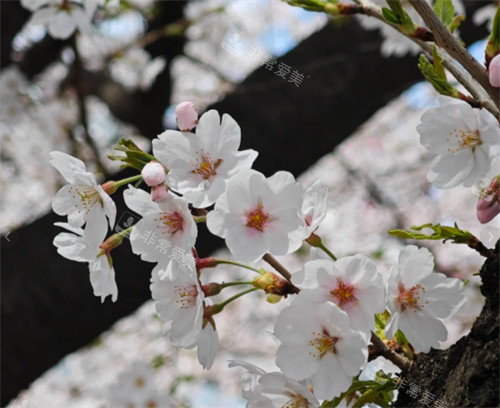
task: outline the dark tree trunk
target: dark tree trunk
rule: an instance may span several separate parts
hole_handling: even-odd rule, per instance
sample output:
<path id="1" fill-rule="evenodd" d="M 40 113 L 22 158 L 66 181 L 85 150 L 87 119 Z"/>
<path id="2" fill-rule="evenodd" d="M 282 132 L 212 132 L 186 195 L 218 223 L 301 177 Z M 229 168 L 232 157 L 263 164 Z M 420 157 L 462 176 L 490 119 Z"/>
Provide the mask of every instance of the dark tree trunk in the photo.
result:
<path id="1" fill-rule="evenodd" d="M 379 56 L 380 39 L 375 32 L 362 30 L 353 22 L 340 27 L 328 26 L 305 41 L 280 60 L 306 76 L 300 88 L 261 67 L 223 101 L 213 106 L 222 112 L 231 114 L 240 124 L 243 134 L 243 147 L 259 150 L 260 154 L 254 167 L 268 175 L 282 168 L 298 175 L 344 140 L 379 108 L 421 77 L 416 67 L 416 58 L 384 59 Z M 129 314 L 150 297 L 149 283 L 151 266 L 132 254 L 127 243 L 113 252 L 119 295 L 118 302 L 101 304 L 92 294 L 86 266 L 68 261 L 57 254 L 51 242 L 59 230 L 52 225 L 61 218 L 51 213 L 37 221 L 11 233 L 8 241 L 2 237 L 1 279 L 2 358 L 1 401 L 2 407 L 20 391 L 67 354 L 87 344 L 120 318 Z M 155 137 L 160 130 L 157 120 L 150 126 L 146 120 L 152 105 L 144 98 L 122 100 L 133 105 L 129 111 L 130 121 L 150 137 Z M 209 238 L 202 227 L 197 246 L 201 256 L 205 256 L 223 243 L 218 238 Z M 118 207 L 118 220 L 127 212 L 118 193 L 116 199 Z"/>
<path id="2" fill-rule="evenodd" d="M 424 391 L 433 395 L 435 399 L 443 401 L 447 407 L 499 407 L 499 352 L 500 348 L 499 333 L 499 324 L 500 320 L 499 309 L 500 263 L 499 264 L 500 240 L 496 247 L 496 258 L 486 260 L 480 272 L 482 281 L 481 292 L 486 298 L 485 304 L 470 333 L 446 350 L 438 350 L 432 349 L 428 354 L 419 354 L 414 362 L 409 373 L 403 377 L 407 382 L 398 395 L 396 407 L 426 407 L 422 399 Z M 419 395 L 414 397 L 409 391 L 410 382 L 420 387 Z"/>

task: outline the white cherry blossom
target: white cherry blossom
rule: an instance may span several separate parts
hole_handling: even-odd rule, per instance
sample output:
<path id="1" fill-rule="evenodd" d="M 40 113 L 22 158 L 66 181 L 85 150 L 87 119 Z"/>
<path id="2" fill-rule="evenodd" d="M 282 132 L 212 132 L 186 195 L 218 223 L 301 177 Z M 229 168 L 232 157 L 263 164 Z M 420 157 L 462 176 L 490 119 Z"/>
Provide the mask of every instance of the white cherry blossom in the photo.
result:
<path id="1" fill-rule="evenodd" d="M 328 204 L 328 189 L 319 181 L 317 181 L 304 191 L 302 207 L 300 213 L 305 222 L 305 231 L 300 233 L 308 236 L 316 230 L 327 214 Z"/>
<path id="2" fill-rule="evenodd" d="M 153 141 L 153 151 L 155 156 L 169 171 L 167 178 L 167 183 L 174 191 L 183 194 L 185 198 L 197 208 L 204 208 L 213 204 L 216 200 L 225 190 L 227 180 L 243 169 L 249 169 L 257 156 L 257 152 L 251 150 L 237 151 L 240 145 L 241 131 L 237 123 L 231 116 L 224 114 L 221 123 L 218 111 L 212 110 L 202 115 L 196 129 L 196 134 L 171 130 L 166 131 Z"/>
<path id="3" fill-rule="evenodd" d="M 452 316 L 466 301 L 463 284 L 460 280 L 446 277 L 444 274 L 433 272 L 434 266 L 433 255 L 425 248 L 418 248 L 412 245 L 404 248 L 399 254 L 399 265 L 394 268 L 388 281 L 388 305 L 391 313 L 391 317 L 385 329 L 386 338 L 392 338 L 398 329 L 404 333 L 409 341 L 417 351 L 428 352 L 431 347 L 439 348 L 439 341 L 447 340 L 447 330 L 442 320 Z"/>
<path id="4" fill-rule="evenodd" d="M 165 323 L 164 328 L 164 332 L 169 340 L 176 346 L 186 348 L 191 348 L 195 346 L 200 338 L 202 330 L 204 307 L 204 294 L 197 279 L 196 272 L 187 270 L 183 273 L 179 273 L 175 279 L 160 279 L 159 272 L 162 266 L 158 266 L 153 269 L 150 290 L 151 288 L 152 296 L 156 303 L 156 308 L 160 317 Z M 205 332 L 203 335 L 213 339 L 209 336 L 213 333 Z"/>
<path id="5" fill-rule="evenodd" d="M 284 374 L 296 380 L 301 380 L 312 376 L 312 384 L 314 395 L 319 399 L 331 400 L 347 389 L 352 384 L 352 377 L 356 376 L 367 362 L 367 341 L 360 332 L 351 330 L 348 315 L 333 303 L 324 303 L 320 305 L 302 306 L 291 306 L 283 310 L 278 317 L 274 332 L 281 344 L 278 350 L 276 363 Z"/>
<path id="6" fill-rule="evenodd" d="M 51 36 L 57 39 L 66 39 L 77 29 L 84 33 L 90 33 L 91 29 L 91 25 L 89 16 L 83 8 L 81 2 L 65 0 L 23 0 L 22 5 L 34 12 L 28 24 L 37 25 L 44 25 Z"/>
<path id="7" fill-rule="evenodd" d="M 493 160 L 500 154 L 500 129 L 498 121 L 492 114 L 485 109 L 475 109 L 463 101 L 447 97 L 440 97 L 441 107 L 429 109 L 422 117 L 417 129 L 421 137 L 421 143 L 430 151 L 437 154 L 427 175 L 428 181 L 438 188 L 451 188 L 462 184 L 467 188 L 474 184 L 481 173 L 488 173 L 492 165 Z"/>
<path id="8" fill-rule="evenodd" d="M 116 205 L 102 187 L 97 183 L 94 175 L 86 170 L 85 164 L 80 160 L 62 152 L 55 151 L 50 153 L 50 164 L 57 169 L 69 184 L 62 187 L 53 198 L 52 205 L 54 212 L 59 215 L 67 215 L 69 224 L 74 227 L 80 227 L 91 218 L 95 222 L 106 224 L 106 216 L 112 229 L 116 216 Z"/>
<path id="9" fill-rule="evenodd" d="M 192 344 L 189 348 L 197 347 L 197 356 L 198 360 L 204 369 L 210 369 L 214 361 L 218 351 L 219 347 L 219 341 L 218 334 L 214 326 L 209 321 L 205 321 L 199 337 L 196 342 Z"/>
<path id="10" fill-rule="evenodd" d="M 267 373 L 263 370 L 251 364 L 241 361 L 229 361 L 229 367 L 243 367 L 248 371 L 242 376 L 243 388 L 243 397 L 248 400 L 247 408 L 256 408 L 260 407 L 273 408 L 293 407 L 300 408 L 314 408 L 319 407 L 319 402 L 314 395 L 305 384 L 291 379 L 279 372 L 273 372 Z"/>
<path id="11" fill-rule="evenodd" d="M 160 263 L 161 268 L 159 269 L 161 277 L 168 277 L 175 278 L 181 270 L 183 265 L 193 265 L 191 250 L 195 243 L 197 235 L 197 226 L 184 200 L 169 193 L 167 198 L 161 201 L 153 202 L 150 194 L 142 190 L 130 186 L 124 193 L 124 198 L 128 207 L 144 217 L 134 226 L 130 235 L 130 239 L 133 252 L 140 255 L 142 260 Z"/>
<path id="12" fill-rule="evenodd" d="M 174 402 L 168 395 L 167 391 L 159 389 L 156 383 L 152 369 L 146 364 L 142 362 L 134 362 L 128 370 L 120 374 L 114 384 L 109 388 L 107 398 L 108 402 L 107 406 L 110 408 L 126 407 L 143 408 L 169 408 L 175 406 Z"/>
<path id="13" fill-rule="evenodd" d="M 158 75 L 162 72 L 166 65 L 166 60 L 162 57 L 157 57 L 152 59 L 150 54 L 142 48 L 134 47 L 128 50 L 121 56 L 114 59 L 110 64 L 110 73 L 112 78 L 123 85 L 129 91 L 134 91 L 139 88 L 143 91 L 149 90 Z"/>
<path id="14" fill-rule="evenodd" d="M 375 263 L 365 256 L 359 254 L 342 258 L 334 262 L 330 260 L 316 260 L 307 262 L 304 266 L 305 277 L 300 287 L 304 288 L 294 300 L 294 305 L 306 305 L 330 302 L 336 305 L 348 314 L 351 327 L 368 335 L 375 327 L 374 314 L 384 312 L 386 304 L 383 276 L 377 271 Z"/>
<path id="15" fill-rule="evenodd" d="M 60 233 L 55 237 L 53 242 L 56 247 L 59 254 L 70 260 L 89 263 L 90 281 L 93 288 L 94 295 L 101 298 L 102 303 L 109 294 L 112 298 L 113 303 L 117 300 L 118 290 L 115 279 L 115 274 L 110 256 L 102 251 L 100 247 L 105 237 L 107 230 L 107 225 L 102 222 L 90 222 L 85 230 L 79 228 L 75 228 L 65 223 L 55 223 L 55 225 L 62 227 L 69 231 Z"/>
<path id="16" fill-rule="evenodd" d="M 267 252 L 276 255 L 284 255 L 292 252 L 299 248 L 305 235 L 301 237 L 297 233 L 298 229 L 304 230 L 305 223 L 299 215 L 299 211 L 302 205 L 302 188 L 290 173 L 281 171 L 266 179 L 262 174 L 254 170 L 243 170 L 227 182 L 227 190 L 216 202 L 215 209 L 207 215 L 207 227 L 212 233 L 225 239 L 228 247 L 236 259 L 247 262 L 254 262 L 258 260 Z"/>

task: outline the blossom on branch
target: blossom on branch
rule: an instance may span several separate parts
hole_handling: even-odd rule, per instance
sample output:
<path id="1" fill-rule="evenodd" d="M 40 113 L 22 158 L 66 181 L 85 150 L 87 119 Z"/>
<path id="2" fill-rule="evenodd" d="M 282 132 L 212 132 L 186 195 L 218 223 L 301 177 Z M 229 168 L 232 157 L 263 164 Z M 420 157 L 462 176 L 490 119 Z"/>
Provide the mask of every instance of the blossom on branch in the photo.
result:
<path id="1" fill-rule="evenodd" d="M 283 310 L 278 317 L 274 332 L 281 344 L 278 350 L 276 363 L 285 375 L 296 380 L 302 380 L 311 376 L 313 391 L 317 398 L 330 400 L 347 390 L 352 382 L 352 378 L 357 375 L 367 362 L 368 350 L 367 351 L 368 340 L 359 332 L 351 329 L 347 314 L 331 302 L 319 305 L 301 306 L 291 306 Z"/>
<path id="2" fill-rule="evenodd" d="M 256 408 L 260 407 L 277 408 L 289 407 L 306 408 L 314 408 L 319 407 L 319 402 L 315 396 L 305 384 L 291 379 L 279 372 L 275 372 L 267 373 L 263 370 L 249 363 L 234 360 L 229 362 L 229 367 L 242 367 L 248 371 L 242 376 L 243 388 L 243 397 L 248 400 L 247 408 Z"/>
<path id="3" fill-rule="evenodd" d="M 437 154 L 427 175 L 428 181 L 438 188 L 451 188 L 462 184 L 466 187 L 471 187 L 476 181 L 481 173 L 488 173 L 491 168 L 493 160 L 500 154 L 500 129 L 498 121 L 492 114 L 485 109 L 474 109 L 467 102 L 447 97 L 440 97 L 441 106 L 426 111 L 421 119 L 421 123 L 417 126 L 417 130 L 421 137 L 421 143 L 430 151 Z"/>
<path id="4" fill-rule="evenodd" d="M 90 33 L 91 29 L 91 20 L 89 16 L 82 7 L 82 2 L 77 0 L 23 0 L 21 4 L 34 13 L 28 23 L 32 25 L 44 25 L 52 37 L 58 39 L 67 39 L 78 29 L 83 33 Z"/>
<path id="5" fill-rule="evenodd" d="M 368 337 L 371 330 L 375 328 L 374 314 L 383 312 L 386 306 L 384 284 L 382 276 L 377 270 L 375 263 L 365 256 L 359 255 L 344 257 L 334 262 L 330 260 L 316 260 L 307 262 L 304 266 L 305 277 L 300 287 L 304 288 L 299 294 L 293 304 L 298 305 L 307 305 L 331 302 L 347 313 L 351 328 L 364 332 Z"/>
<path id="6" fill-rule="evenodd" d="M 172 190 L 184 195 L 185 199 L 197 208 L 204 208 L 213 204 L 225 190 L 227 180 L 242 170 L 250 168 L 257 156 L 257 152 L 250 149 L 242 151 L 238 151 L 240 145 L 241 133 L 240 127 L 232 117 L 226 114 L 222 118 L 222 123 L 217 111 L 212 110 L 202 115 L 196 129 L 196 134 L 171 130 L 167 130 L 158 136 L 153 142 L 153 151 L 155 156 L 169 171 L 167 178 L 167 183 Z"/>
<path id="7" fill-rule="evenodd" d="M 404 248 L 399 254 L 399 265 L 394 267 L 388 281 L 388 306 L 392 316 L 384 329 L 387 339 L 391 339 L 399 328 L 403 332 L 416 351 L 428 352 L 431 347 L 439 348 L 439 341 L 447 340 L 447 330 L 442 321 L 456 313 L 465 302 L 464 285 L 459 279 L 449 278 L 440 273 L 433 272 L 434 262 L 432 254 L 425 248 L 421 248 L 411 245 Z"/>
<path id="8" fill-rule="evenodd" d="M 107 225 L 102 222 L 90 222 L 84 230 L 72 227 L 68 224 L 64 223 L 55 223 L 55 225 L 62 227 L 69 231 L 60 233 L 54 238 L 53 244 L 57 249 L 58 253 L 67 259 L 79 262 L 89 262 L 90 281 L 93 288 L 94 295 L 100 297 L 102 302 L 110 294 L 114 303 L 117 300 L 118 290 L 115 279 L 115 272 L 112 265 L 111 257 L 100 249 L 107 231 Z"/>
<path id="9" fill-rule="evenodd" d="M 290 173 L 281 171 L 266 179 L 261 173 L 249 169 L 242 171 L 228 181 L 227 190 L 217 201 L 214 210 L 207 215 L 207 228 L 215 235 L 225 238 L 228 247 L 235 258 L 245 262 L 256 262 L 267 252 L 276 255 L 285 255 L 297 250 L 301 245 L 305 235 L 299 237 L 297 230 L 304 230 L 305 223 L 299 215 L 299 211 L 302 205 L 302 188 Z"/>
<path id="10" fill-rule="evenodd" d="M 86 222 L 93 222 L 106 224 L 106 216 L 112 229 L 116 216 L 116 206 L 114 202 L 104 190 L 96 181 L 94 174 L 86 171 L 85 165 L 82 161 L 67 154 L 55 151 L 50 153 L 49 163 L 57 169 L 69 184 L 66 185 L 60 189 L 53 199 L 52 206 L 55 213 L 59 215 L 67 215 L 69 224 L 74 227 L 80 227 Z"/>

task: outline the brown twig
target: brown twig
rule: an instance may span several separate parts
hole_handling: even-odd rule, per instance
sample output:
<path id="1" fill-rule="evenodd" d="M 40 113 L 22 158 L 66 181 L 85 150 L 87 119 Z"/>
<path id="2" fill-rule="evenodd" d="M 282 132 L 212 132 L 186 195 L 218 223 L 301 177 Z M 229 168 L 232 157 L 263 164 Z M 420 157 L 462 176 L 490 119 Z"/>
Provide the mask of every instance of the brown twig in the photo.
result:
<path id="1" fill-rule="evenodd" d="M 288 281 L 291 282 L 291 278 L 292 276 L 291 274 L 279 261 L 274 258 L 271 254 L 268 253 L 263 256 L 263 260 L 265 261 L 271 266 L 279 273 Z"/>
<path id="2" fill-rule="evenodd" d="M 486 70 L 462 45 L 449 31 L 445 25 L 441 21 L 432 8 L 425 0 L 410 0 L 411 4 L 434 34 L 435 43 L 444 49 L 464 67 L 470 74 L 484 89 L 494 102 L 497 108 L 500 108 L 500 96 L 499 91 L 494 89 L 489 82 L 488 74 Z"/>
<path id="3" fill-rule="evenodd" d="M 409 360 L 409 359 L 397 353 L 388 347 L 376 334 L 372 332 L 371 337 L 371 341 L 374 347 L 375 354 L 380 355 L 384 357 L 393 363 L 400 368 L 404 372 L 408 372 L 413 362 Z"/>

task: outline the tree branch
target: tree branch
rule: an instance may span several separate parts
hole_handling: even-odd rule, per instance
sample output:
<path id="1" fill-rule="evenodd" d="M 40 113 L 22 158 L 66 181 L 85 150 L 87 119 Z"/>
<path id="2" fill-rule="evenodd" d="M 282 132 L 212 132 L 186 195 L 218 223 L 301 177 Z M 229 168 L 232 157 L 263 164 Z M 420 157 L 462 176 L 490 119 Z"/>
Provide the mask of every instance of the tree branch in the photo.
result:
<path id="1" fill-rule="evenodd" d="M 404 372 L 408 372 L 412 364 L 412 361 L 390 349 L 376 334 L 372 332 L 371 337 L 371 341 L 374 347 L 375 354 L 381 355 L 393 363 L 400 368 Z"/>
<path id="2" fill-rule="evenodd" d="M 500 108 L 500 95 L 498 90 L 496 90 L 490 85 L 487 71 L 460 43 L 448 30 L 441 21 L 428 3 L 424 0 L 409 0 L 412 5 L 433 33 L 435 38 L 435 43 L 446 50 L 450 55 L 463 65 L 463 66 L 471 75 L 484 89 L 490 97 L 497 108 Z"/>

